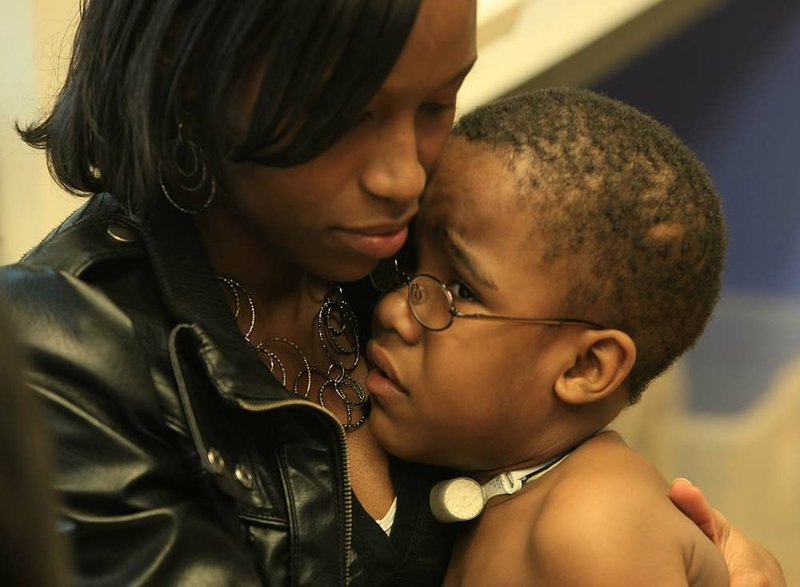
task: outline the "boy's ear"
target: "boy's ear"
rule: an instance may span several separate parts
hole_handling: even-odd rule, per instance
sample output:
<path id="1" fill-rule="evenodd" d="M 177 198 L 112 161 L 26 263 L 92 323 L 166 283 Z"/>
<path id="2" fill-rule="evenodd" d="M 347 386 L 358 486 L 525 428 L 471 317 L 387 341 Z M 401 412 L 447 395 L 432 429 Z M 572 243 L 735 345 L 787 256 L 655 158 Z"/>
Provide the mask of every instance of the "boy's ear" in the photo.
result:
<path id="1" fill-rule="evenodd" d="M 560 400 L 568 404 L 577 405 L 587 404 L 604 399 L 620 387 L 634 365 L 636 357 L 636 346 L 631 337 L 622 331 L 614 329 L 586 330 L 579 339 L 576 356 L 556 380 L 555 391 Z"/>

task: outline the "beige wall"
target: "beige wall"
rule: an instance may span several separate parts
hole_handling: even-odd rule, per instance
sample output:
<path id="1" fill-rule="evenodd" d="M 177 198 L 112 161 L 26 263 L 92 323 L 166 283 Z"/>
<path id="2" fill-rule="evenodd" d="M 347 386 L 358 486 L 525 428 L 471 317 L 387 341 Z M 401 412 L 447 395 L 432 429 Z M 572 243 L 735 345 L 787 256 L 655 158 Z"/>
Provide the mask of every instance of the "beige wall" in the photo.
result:
<path id="1" fill-rule="evenodd" d="M 0 44 L 5 50 L 0 52 L 0 263 L 12 262 L 44 236 L 51 227 L 65 217 L 80 201 L 62 192 L 49 177 L 43 155 L 25 146 L 12 130 L 15 121 L 25 122 L 35 119 L 49 103 L 66 69 L 79 0 L 1 0 L 3 17 L 0 21 Z"/>

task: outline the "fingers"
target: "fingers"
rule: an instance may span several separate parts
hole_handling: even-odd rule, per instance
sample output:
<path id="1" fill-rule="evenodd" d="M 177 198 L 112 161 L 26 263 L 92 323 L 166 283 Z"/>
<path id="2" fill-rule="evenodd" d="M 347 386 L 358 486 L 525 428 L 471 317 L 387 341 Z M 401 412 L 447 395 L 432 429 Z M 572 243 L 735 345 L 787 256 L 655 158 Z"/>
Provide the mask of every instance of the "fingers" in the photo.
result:
<path id="1" fill-rule="evenodd" d="M 672 502 L 709 537 L 720 550 L 727 565 L 731 580 L 730 587 L 786 587 L 786 581 L 779 562 L 764 546 L 750 540 L 729 522 L 723 514 L 709 505 L 701 490 L 691 484 L 687 479 L 679 478 L 672 482 L 669 495 Z"/>
<path id="2" fill-rule="evenodd" d="M 719 529 L 727 524 L 723 516 L 709 505 L 701 490 L 694 486 L 686 478 L 678 478 L 671 484 L 669 497 L 678 508 L 688 517 L 715 543 L 720 542 Z"/>
<path id="3" fill-rule="evenodd" d="M 735 527 L 729 526 L 730 530 L 723 553 L 729 569 L 731 587 L 786 587 L 787 583 L 779 562 L 766 548 L 759 544 L 750 540 Z"/>

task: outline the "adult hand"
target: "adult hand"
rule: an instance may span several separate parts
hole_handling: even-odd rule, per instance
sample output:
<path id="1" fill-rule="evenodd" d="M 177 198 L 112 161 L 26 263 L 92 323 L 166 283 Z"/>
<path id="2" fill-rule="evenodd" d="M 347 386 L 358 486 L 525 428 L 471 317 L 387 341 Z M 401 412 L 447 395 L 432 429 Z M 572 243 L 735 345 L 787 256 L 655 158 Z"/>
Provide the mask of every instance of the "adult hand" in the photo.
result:
<path id="1" fill-rule="evenodd" d="M 786 581 L 778 560 L 761 545 L 751 541 L 727 520 L 723 514 L 709 505 L 701 490 L 693 486 L 688 480 L 680 478 L 672 482 L 669 499 L 688 517 L 715 543 L 722 553 L 729 570 L 731 587 L 786 587 Z"/>

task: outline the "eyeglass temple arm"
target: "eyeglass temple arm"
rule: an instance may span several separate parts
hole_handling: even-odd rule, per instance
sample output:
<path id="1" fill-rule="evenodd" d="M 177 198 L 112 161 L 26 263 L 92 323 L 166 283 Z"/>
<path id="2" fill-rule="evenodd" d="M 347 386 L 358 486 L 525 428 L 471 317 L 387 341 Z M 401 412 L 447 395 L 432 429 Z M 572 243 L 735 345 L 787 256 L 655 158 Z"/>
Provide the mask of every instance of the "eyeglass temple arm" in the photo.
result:
<path id="1" fill-rule="evenodd" d="M 606 329 L 606 327 L 597 323 L 587 320 L 568 318 L 534 318 L 479 314 L 466 314 L 461 312 L 456 308 L 451 305 L 451 312 L 455 317 L 483 320 L 506 320 L 556 326 L 567 325 L 575 325 L 584 326 L 600 330 Z"/>

